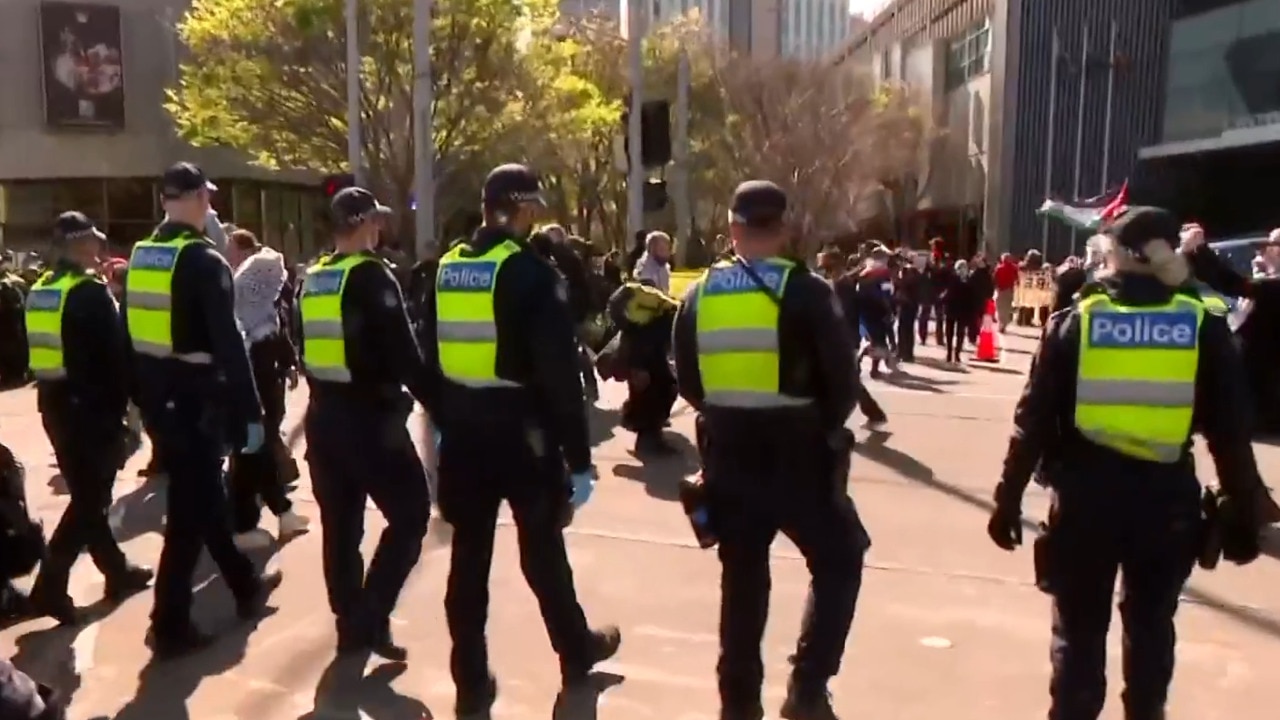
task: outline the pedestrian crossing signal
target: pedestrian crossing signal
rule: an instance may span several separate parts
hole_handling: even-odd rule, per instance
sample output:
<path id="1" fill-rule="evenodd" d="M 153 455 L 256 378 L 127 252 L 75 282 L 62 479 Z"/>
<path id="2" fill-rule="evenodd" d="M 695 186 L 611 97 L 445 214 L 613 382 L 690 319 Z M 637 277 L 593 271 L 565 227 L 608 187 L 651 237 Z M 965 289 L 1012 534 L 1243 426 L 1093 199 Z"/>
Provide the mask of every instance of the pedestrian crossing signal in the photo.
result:
<path id="1" fill-rule="evenodd" d="M 321 184 L 322 192 L 326 198 L 331 198 L 342 190 L 356 186 L 355 178 L 352 173 L 327 174 L 323 179 Z"/>

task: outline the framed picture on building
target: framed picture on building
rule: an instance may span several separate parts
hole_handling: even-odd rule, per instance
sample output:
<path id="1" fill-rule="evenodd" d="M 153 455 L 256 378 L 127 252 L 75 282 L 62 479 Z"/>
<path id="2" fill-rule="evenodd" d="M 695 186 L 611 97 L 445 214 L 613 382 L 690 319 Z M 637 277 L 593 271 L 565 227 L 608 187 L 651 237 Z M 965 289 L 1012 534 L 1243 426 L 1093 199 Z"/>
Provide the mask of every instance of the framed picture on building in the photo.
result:
<path id="1" fill-rule="evenodd" d="M 80 3 L 42 2 L 40 6 L 39 27 L 45 117 L 47 125 L 55 127 L 79 127 L 121 129 L 125 126 L 125 97 L 120 8 L 116 6 Z"/>

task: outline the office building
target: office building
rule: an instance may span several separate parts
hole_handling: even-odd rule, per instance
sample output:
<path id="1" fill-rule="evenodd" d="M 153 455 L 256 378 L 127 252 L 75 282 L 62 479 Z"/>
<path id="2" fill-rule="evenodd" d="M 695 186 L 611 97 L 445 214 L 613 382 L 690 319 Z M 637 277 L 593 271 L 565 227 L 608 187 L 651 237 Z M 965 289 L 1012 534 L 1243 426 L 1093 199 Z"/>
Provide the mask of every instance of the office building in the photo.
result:
<path id="1" fill-rule="evenodd" d="M 1276 203 L 1276 188 L 1280 186 L 1280 3 L 1275 0 L 1176 0 L 1167 33 L 1167 64 L 1160 78 L 1162 115 L 1149 142 L 1141 149 L 1136 178 L 1139 192 L 1204 225 L 1211 238 L 1265 235 L 1269 229 L 1280 226 L 1280 203 Z"/>
<path id="2" fill-rule="evenodd" d="M 216 149 L 194 149 L 177 139 L 163 107 L 165 89 L 176 80 L 179 44 L 172 27 L 187 4 L 184 0 L 117 0 L 104 4 L 41 2 L 34 0 L 0 1 L 0 87 L 5 89 L 0 108 L 0 244 L 18 249 L 46 244 L 53 219 L 62 211 L 75 208 L 88 214 L 109 234 L 116 251 L 147 235 L 161 217 L 156 181 L 165 168 L 180 158 L 198 161 L 221 188 L 214 201 L 223 218 L 256 231 L 260 237 L 296 256 L 302 252 L 297 239 L 313 236 L 313 222 L 323 203 L 310 176 L 273 173 L 251 166 L 235 153 Z"/>
<path id="3" fill-rule="evenodd" d="M 1046 195 L 1067 199 L 1093 197 L 1129 181 L 1132 202 L 1170 206 L 1186 218 L 1203 222 L 1214 236 L 1238 235 L 1280 224 L 1280 205 L 1263 199 L 1280 180 L 1280 3 L 1273 0 L 895 0 L 845 46 L 837 59 L 886 80 L 903 81 L 928 102 L 934 119 L 945 131 L 936 176 L 922 205 L 926 209 L 965 206 L 981 213 L 980 236 L 991 249 L 1045 248 L 1055 259 L 1080 249 L 1085 237 L 1034 215 Z M 962 185 L 975 190 L 957 198 L 954 169 L 967 163 L 970 176 Z"/>
<path id="4" fill-rule="evenodd" d="M 669 21 L 696 10 L 706 26 L 738 52 L 759 58 L 782 56 L 815 59 L 828 56 L 844 44 L 859 24 L 851 21 L 847 0 L 638 0 L 649 27 Z M 583 6 L 595 5 L 591 0 L 562 0 L 562 9 L 569 8 L 576 12 Z M 625 26 L 628 0 L 619 0 L 615 7 Z"/>

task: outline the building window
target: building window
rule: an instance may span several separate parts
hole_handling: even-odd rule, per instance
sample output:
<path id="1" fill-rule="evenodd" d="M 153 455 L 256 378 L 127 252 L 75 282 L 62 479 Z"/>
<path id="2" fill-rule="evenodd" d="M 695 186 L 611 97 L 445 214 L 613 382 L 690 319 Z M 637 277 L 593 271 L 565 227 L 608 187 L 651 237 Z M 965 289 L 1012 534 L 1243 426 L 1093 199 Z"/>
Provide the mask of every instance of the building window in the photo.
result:
<path id="1" fill-rule="evenodd" d="M 989 70 L 990 40 L 990 22 L 985 20 L 978 25 L 973 27 L 949 43 L 947 60 L 946 89 L 950 90 L 960 87 L 973 78 L 986 74 Z"/>
<path id="2" fill-rule="evenodd" d="M 892 57 L 890 49 L 885 49 L 880 52 L 880 80 L 887 81 L 892 79 Z"/>

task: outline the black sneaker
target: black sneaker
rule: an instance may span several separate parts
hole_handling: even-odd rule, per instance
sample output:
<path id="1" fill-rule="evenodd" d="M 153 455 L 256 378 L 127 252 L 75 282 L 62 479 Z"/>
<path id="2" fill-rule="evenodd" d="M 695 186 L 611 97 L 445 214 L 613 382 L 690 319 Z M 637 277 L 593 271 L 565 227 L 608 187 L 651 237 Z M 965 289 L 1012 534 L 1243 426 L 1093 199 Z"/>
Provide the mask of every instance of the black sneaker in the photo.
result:
<path id="1" fill-rule="evenodd" d="M 455 700 L 455 715 L 458 720 L 467 720 L 471 718 L 485 718 L 497 700 L 498 691 L 496 680 L 491 674 L 484 683 L 475 687 L 459 686 L 456 691 Z"/>
<path id="2" fill-rule="evenodd" d="M 637 456 L 646 456 L 657 457 L 678 454 L 679 450 L 668 442 L 661 432 L 645 432 L 637 435 L 632 453 Z"/>
<path id="3" fill-rule="evenodd" d="M 37 589 L 30 595 L 30 609 L 33 617 L 47 617 L 56 621 L 60 626 L 73 627 L 83 624 L 86 619 L 83 612 L 76 606 L 71 598 L 65 593 L 59 596 L 50 595 Z"/>
<path id="4" fill-rule="evenodd" d="M 831 704 L 831 696 L 824 685 L 810 686 L 806 684 L 799 683 L 792 679 L 788 684 L 788 692 L 780 711 L 780 717 L 784 720 L 839 720 Z"/>
<path id="5" fill-rule="evenodd" d="M 403 646 L 396 644 L 388 627 L 384 627 L 374 632 L 369 638 L 368 649 L 374 654 L 390 662 L 402 663 L 407 661 L 409 651 Z"/>
<path id="6" fill-rule="evenodd" d="M 719 714 L 719 720 L 764 720 L 764 711 L 762 705 L 758 703 L 748 706 L 723 706 Z"/>
<path id="7" fill-rule="evenodd" d="M 250 621 L 260 619 L 264 616 L 271 595 L 278 588 L 282 581 L 282 573 L 278 570 L 260 576 L 257 581 L 257 586 L 253 592 L 246 597 L 236 599 L 236 611 L 239 618 L 244 621 Z"/>
<path id="8" fill-rule="evenodd" d="M 158 631 L 153 627 L 147 632 L 146 643 L 153 651 L 153 657 L 159 660 L 173 659 L 199 651 L 211 645 L 214 641 L 214 636 L 204 632 L 191 623 L 182 629 L 173 631 Z"/>
<path id="9" fill-rule="evenodd" d="M 562 683 L 565 687 L 581 683 L 586 680 L 596 665 L 613 657 L 618 651 L 622 640 L 620 631 L 617 626 L 609 625 L 592 632 L 588 645 L 585 662 L 572 661 L 568 662 L 561 661 Z"/>
<path id="10" fill-rule="evenodd" d="M 150 568 L 138 566 L 129 566 L 122 572 L 106 579 L 104 597 L 113 604 L 118 604 L 132 596 L 147 589 L 154 578 L 154 571 Z"/>

